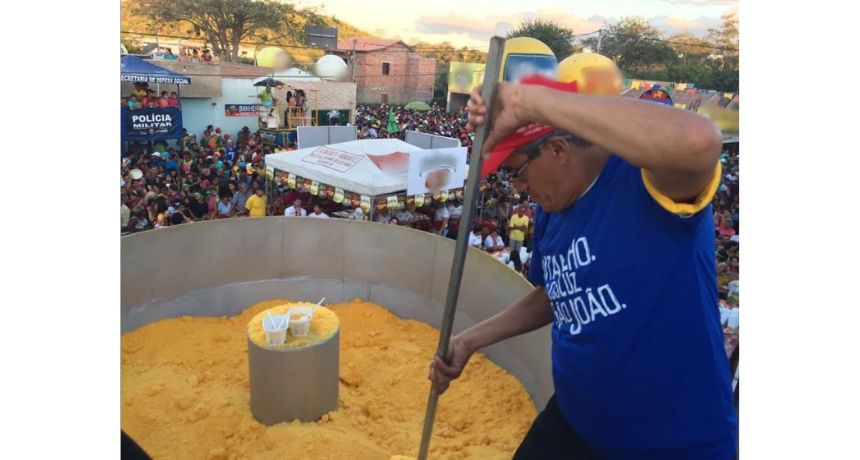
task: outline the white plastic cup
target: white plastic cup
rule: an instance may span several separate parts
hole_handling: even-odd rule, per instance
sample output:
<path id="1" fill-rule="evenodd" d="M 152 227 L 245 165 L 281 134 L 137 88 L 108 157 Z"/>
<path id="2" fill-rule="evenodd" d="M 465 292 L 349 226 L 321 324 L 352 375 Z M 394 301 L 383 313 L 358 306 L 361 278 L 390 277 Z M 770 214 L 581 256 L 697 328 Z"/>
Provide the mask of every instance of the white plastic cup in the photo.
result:
<path id="1" fill-rule="evenodd" d="M 289 323 L 283 317 L 279 316 L 267 315 L 263 317 L 263 329 L 269 346 L 276 346 L 281 345 L 285 342 L 289 325 Z"/>
<path id="2" fill-rule="evenodd" d="M 308 335 L 313 314 L 313 309 L 308 307 L 295 307 L 288 310 L 289 327 L 291 334 L 295 337 L 300 337 Z"/>

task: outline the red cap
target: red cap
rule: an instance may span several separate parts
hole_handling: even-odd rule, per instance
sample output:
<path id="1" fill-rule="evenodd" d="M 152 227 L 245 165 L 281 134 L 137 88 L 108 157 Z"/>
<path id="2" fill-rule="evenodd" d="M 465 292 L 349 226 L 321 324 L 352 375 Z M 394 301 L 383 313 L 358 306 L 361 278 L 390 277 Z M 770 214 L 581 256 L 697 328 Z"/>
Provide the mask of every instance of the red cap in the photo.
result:
<path id="1" fill-rule="evenodd" d="M 554 127 L 547 125 L 533 123 L 522 127 L 512 134 L 498 142 L 493 148 L 488 157 L 483 160 L 482 165 L 481 176 L 484 177 L 497 170 L 502 163 L 518 148 L 543 137 L 554 131 Z M 518 84 L 543 86 L 560 91 L 578 93 L 578 85 L 575 81 L 568 83 L 561 82 L 549 79 L 540 75 L 532 75 L 521 80 Z"/>

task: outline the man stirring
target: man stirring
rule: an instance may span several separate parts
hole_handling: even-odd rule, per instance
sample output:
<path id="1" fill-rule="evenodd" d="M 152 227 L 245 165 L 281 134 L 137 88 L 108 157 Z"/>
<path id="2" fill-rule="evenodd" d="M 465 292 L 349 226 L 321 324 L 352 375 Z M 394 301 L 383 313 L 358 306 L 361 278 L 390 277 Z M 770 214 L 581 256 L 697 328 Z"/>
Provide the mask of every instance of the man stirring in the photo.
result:
<path id="1" fill-rule="evenodd" d="M 554 394 L 525 437 L 514 459 L 732 459 L 737 451 L 737 418 L 732 403 L 731 380 L 719 322 L 716 287 L 714 226 L 710 202 L 719 183 L 721 135 L 712 122 L 692 112 L 626 98 L 575 94 L 577 86 L 531 76 L 516 85 L 499 83 L 491 128 L 485 143 L 482 175 L 502 168 L 520 193 L 527 193 L 539 204 L 534 221 L 533 251 L 528 278 L 536 287 L 502 312 L 452 337 L 446 362 L 434 356 L 429 375 L 436 393 L 443 393 L 460 374 L 474 352 L 501 341 L 551 324 Z M 477 88 L 468 103 L 470 129 L 485 124 L 488 108 Z"/>

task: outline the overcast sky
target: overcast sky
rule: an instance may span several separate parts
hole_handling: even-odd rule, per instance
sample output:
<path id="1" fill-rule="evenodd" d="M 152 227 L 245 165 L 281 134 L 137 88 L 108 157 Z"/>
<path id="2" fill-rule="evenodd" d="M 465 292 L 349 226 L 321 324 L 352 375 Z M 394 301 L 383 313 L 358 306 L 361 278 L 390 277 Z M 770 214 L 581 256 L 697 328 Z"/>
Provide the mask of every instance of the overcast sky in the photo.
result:
<path id="1" fill-rule="evenodd" d="M 431 42 L 449 41 L 458 46 L 480 47 L 487 48 L 490 36 L 498 22 L 506 22 L 516 27 L 523 19 L 537 17 L 550 18 L 567 27 L 572 27 L 576 34 L 592 32 L 625 16 L 642 17 L 669 35 L 681 32 L 687 32 L 704 37 L 709 27 L 719 27 L 721 14 L 731 10 L 737 11 L 737 0 L 541 0 L 530 2 L 519 0 L 399 0 L 304 0 L 299 3 L 308 6 L 324 5 L 323 11 L 379 37 L 401 39 L 409 43 L 419 40 Z"/>

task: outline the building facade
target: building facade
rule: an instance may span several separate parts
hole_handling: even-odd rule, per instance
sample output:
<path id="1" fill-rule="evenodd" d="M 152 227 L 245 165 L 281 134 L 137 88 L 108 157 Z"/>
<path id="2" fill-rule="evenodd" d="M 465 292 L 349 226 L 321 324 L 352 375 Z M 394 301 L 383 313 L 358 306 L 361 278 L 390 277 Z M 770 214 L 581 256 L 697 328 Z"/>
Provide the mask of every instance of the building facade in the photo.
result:
<path id="1" fill-rule="evenodd" d="M 254 131 L 259 127 L 257 116 L 226 116 L 225 104 L 257 104 L 260 88 L 253 85 L 255 80 L 272 75 L 272 69 L 233 63 L 207 64 L 195 64 L 172 61 L 151 61 L 155 64 L 190 77 L 192 84 L 178 87 L 184 128 L 200 137 L 208 124 L 221 128 L 224 132 L 234 136 L 245 126 Z M 322 113 L 318 118 L 327 124 L 323 116 L 333 109 L 342 112 L 350 123 L 354 122 L 356 101 L 356 84 L 352 82 L 337 82 L 321 80 L 315 77 L 307 78 L 292 78 L 275 75 L 276 80 L 284 82 L 285 86 L 275 92 L 280 107 L 286 110 L 286 92 L 302 89 L 308 94 L 308 104 L 311 111 Z M 149 85 L 155 91 L 177 91 L 176 85 Z M 132 83 L 121 83 L 121 95 L 127 95 L 133 91 Z"/>
<path id="2" fill-rule="evenodd" d="M 400 105 L 415 101 L 429 102 L 433 97 L 434 86 L 436 74 L 436 59 L 422 57 L 412 48 L 398 40 L 386 40 L 371 38 L 339 40 L 336 52 L 349 66 L 357 87 L 357 103 L 382 103 Z"/>

